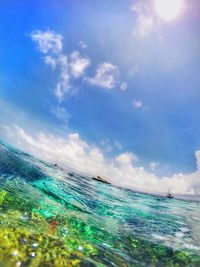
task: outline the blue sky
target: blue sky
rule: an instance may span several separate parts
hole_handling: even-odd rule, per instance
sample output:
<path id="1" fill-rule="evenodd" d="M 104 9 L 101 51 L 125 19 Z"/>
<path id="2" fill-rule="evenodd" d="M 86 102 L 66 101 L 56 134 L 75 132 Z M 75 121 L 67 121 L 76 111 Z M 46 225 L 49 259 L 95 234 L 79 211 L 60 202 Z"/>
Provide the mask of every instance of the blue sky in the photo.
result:
<path id="1" fill-rule="evenodd" d="M 152 162 L 157 166 L 156 173 L 163 176 L 181 172 L 184 173 L 196 171 L 195 152 L 200 149 L 200 122 L 199 118 L 200 106 L 200 78 L 199 74 L 200 66 L 200 30 L 199 26 L 200 10 L 200 4 L 196 1 L 182 0 L 184 7 L 174 20 L 166 21 L 156 13 L 153 7 L 154 1 L 119 1 L 114 0 L 104 1 L 100 0 L 92 1 L 16 1 L 11 0 L 0 3 L 0 87 L 1 111 L 4 115 L 1 119 L 2 124 L 16 124 L 33 134 L 39 131 L 56 134 L 61 137 L 76 131 L 84 141 L 102 149 L 107 158 L 112 158 L 125 151 L 137 155 L 136 166 L 142 166 L 149 171 Z M 47 42 L 41 45 L 40 41 L 44 39 L 45 33 L 51 35 L 49 41 L 54 47 L 44 49 Z M 62 96 L 56 95 L 56 86 L 61 86 Z M 21 117 L 17 116 L 14 111 L 22 113 Z M 81 69 L 77 69 L 78 63 L 82 64 Z M 67 58 L 67 63 L 62 61 Z"/>

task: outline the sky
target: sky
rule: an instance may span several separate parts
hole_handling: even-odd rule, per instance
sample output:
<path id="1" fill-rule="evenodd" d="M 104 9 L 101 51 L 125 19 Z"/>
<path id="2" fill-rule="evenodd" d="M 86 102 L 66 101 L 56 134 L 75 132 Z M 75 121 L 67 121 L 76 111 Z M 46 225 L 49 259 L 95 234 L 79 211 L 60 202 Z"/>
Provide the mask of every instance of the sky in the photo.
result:
<path id="1" fill-rule="evenodd" d="M 71 167 L 92 175 L 104 175 L 117 184 L 138 190 L 163 192 L 170 188 L 174 193 L 200 194 L 200 75 L 200 30 L 199 26 L 200 12 L 200 2 L 193 0 L 130 0 L 124 1 L 114 0 L 76 1 L 64 0 L 56 1 L 46 0 L 40 1 L 9 0 L 0 2 L 0 138 L 49 162 L 55 162 L 64 167 Z"/>

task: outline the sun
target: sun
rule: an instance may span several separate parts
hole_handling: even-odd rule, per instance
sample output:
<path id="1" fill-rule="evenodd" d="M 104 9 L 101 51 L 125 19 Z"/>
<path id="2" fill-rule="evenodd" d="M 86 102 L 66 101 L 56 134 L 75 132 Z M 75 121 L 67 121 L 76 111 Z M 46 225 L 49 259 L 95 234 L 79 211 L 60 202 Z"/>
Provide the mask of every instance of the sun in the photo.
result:
<path id="1" fill-rule="evenodd" d="M 155 11 L 160 18 L 166 21 L 171 21 L 177 18 L 182 12 L 184 8 L 184 5 L 183 0 L 154 0 L 154 5 Z"/>

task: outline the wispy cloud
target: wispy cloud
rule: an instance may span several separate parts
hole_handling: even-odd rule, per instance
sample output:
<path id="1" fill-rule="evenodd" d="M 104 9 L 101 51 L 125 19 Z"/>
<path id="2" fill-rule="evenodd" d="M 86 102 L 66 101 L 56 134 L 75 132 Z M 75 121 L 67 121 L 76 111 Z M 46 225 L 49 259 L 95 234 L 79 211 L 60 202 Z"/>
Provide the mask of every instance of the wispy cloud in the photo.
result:
<path id="1" fill-rule="evenodd" d="M 110 63 L 106 62 L 104 63 L 103 63 L 97 68 L 96 73 L 94 77 L 87 77 L 86 80 L 89 84 L 107 89 L 113 89 L 116 85 L 118 83 L 119 73 L 118 67 Z"/>
<path id="2" fill-rule="evenodd" d="M 52 31 L 43 31 L 37 30 L 39 31 L 33 31 L 30 35 L 32 39 L 37 45 L 38 50 L 45 55 L 44 60 L 45 64 L 46 64 L 52 68 L 52 70 L 58 69 L 59 73 L 59 78 L 54 90 L 55 95 L 60 103 L 64 100 L 65 94 L 70 93 L 73 87 L 69 81 L 73 78 L 79 78 L 84 75 L 85 71 L 90 65 L 90 58 L 81 56 L 79 51 L 73 51 L 69 57 L 63 53 L 63 36 Z"/>
<path id="3" fill-rule="evenodd" d="M 56 65 L 59 70 L 59 78 L 55 88 L 54 92 L 56 96 L 60 103 L 61 102 L 62 102 L 66 93 L 69 93 L 71 88 L 70 81 L 70 75 L 69 70 L 68 59 L 66 55 L 62 54 L 57 57 L 56 60 Z"/>
<path id="4" fill-rule="evenodd" d="M 78 133 L 72 133 L 66 136 L 66 138 L 56 137 L 55 135 L 39 132 L 33 136 L 29 134 L 22 128 L 16 125 L 0 125 L 0 131 L 1 135 L 10 142 L 38 157 L 53 163 L 57 163 L 63 167 L 70 167 L 82 172 L 85 172 L 91 175 L 101 175 L 109 177 L 114 184 L 148 192 L 161 193 L 165 193 L 169 187 L 173 193 L 179 194 L 200 194 L 200 186 L 199 182 L 200 172 L 200 151 L 196 151 L 197 165 L 197 171 L 189 174 L 177 174 L 171 177 L 165 177 L 161 178 L 152 173 L 148 172 L 142 167 L 136 167 L 135 163 L 137 162 L 138 157 L 132 153 L 126 151 L 114 158 L 107 159 L 101 149 L 82 140 Z M 155 167 L 155 164 L 150 164 L 154 167 Z"/>
<path id="5" fill-rule="evenodd" d="M 32 40 L 36 42 L 37 44 L 37 46 L 40 51 L 41 52 L 45 54 L 48 53 L 53 53 L 57 54 L 61 52 L 63 47 L 62 40 L 63 40 L 63 36 L 54 32 L 55 31 L 44 31 L 36 30 L 32 32 L 30 36 L 31 36 Z"/>
<path id="6" fill-rule="evenodd" d="M 40 52 L 46 55 L 44 58 L 44 62 L 54 70 L 57 68 L 59 69 L 59 76 L 58 81 L 55 87 L 54 92 L 60 103 L 64 99 L 64 95 L 68 92 L 70 91 L 70 78 L 67 55 L 66 55 L 62 53 L 63 45 L 62 40 L 63 42 L 63 36 L 54 32 L 55 31 L 43 31 L 37 30 L 39 31 L 33 31 L 30 35 L 33 41 L 36 43 L 38 48 Z"/>

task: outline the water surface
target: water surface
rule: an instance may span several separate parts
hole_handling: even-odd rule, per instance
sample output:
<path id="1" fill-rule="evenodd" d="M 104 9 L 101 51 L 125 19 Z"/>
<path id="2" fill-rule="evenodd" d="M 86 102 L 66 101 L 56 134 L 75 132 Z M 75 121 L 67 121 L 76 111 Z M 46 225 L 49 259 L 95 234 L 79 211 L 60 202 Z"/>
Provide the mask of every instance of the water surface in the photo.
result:
<path id="1" fill-rule="evenodd" d="M 86 176 L 48 164 L 14 148 L 4 142 L 0 142 L 0 266 L 177 266 L 200 266 L 200 202 L 174 199 L 168 199 L 151 195 L 143 194 L 97 182 Z"/>

